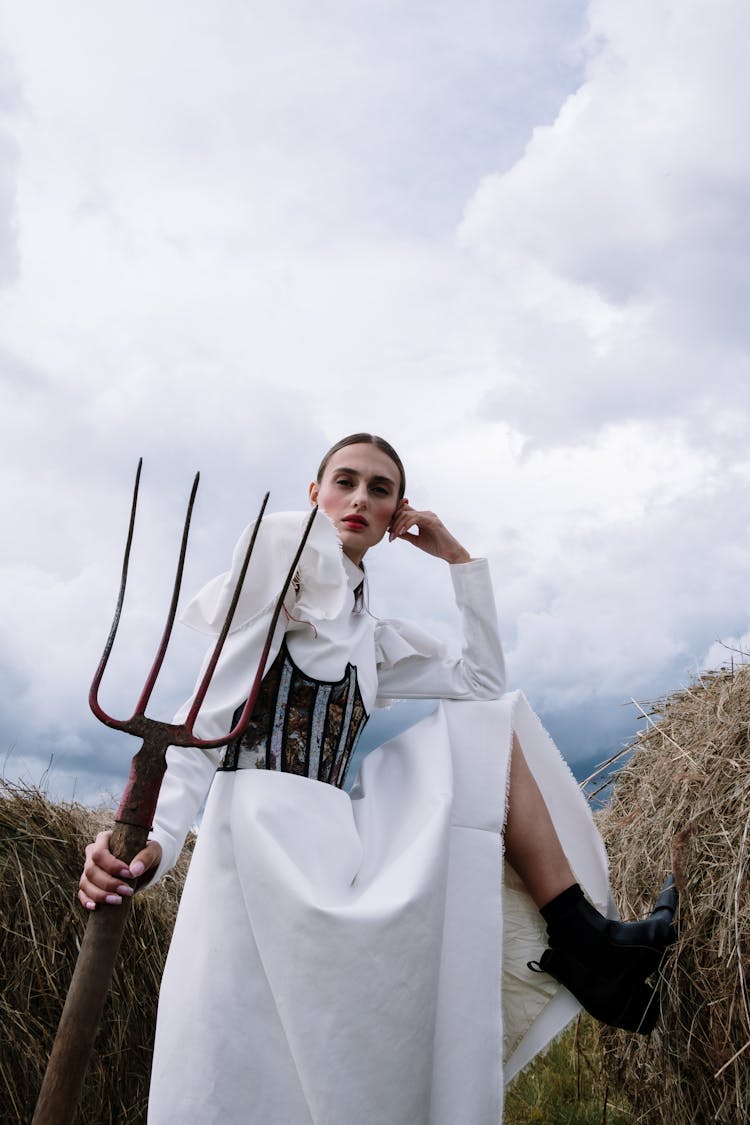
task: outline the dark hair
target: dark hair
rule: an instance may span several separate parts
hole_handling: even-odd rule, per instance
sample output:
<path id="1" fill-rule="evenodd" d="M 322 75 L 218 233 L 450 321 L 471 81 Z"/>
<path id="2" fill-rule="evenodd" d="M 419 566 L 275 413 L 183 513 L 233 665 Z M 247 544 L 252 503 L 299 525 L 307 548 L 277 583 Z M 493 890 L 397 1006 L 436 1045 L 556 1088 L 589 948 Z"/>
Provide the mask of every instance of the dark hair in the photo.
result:
<path id="1" fill-rule="evenodd" d="M 360 444 L 370 444 L 375 446 L 389 457 L 397 467 L 399 474 L 399 482 L 398 501 L 402 499 L 406 490 L 405 470 L 402 462 L 398 454 L 388 441 L 377 435 L 362 432 L 350 435 L 336 442 L 325 454 L 319 466 L 316 479 L 319 485 L 322 481 L 323 476 L 330 458 L 338 451 L 351 445 Z"/>

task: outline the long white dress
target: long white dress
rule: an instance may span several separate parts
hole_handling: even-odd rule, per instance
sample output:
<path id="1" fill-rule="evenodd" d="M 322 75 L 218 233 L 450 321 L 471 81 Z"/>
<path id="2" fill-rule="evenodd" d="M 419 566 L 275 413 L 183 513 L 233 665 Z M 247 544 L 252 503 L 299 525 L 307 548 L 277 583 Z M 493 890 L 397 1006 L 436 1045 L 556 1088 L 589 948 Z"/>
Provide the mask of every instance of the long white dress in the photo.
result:
<path id="1" fill-rule="evenodd" d="M 270 768 L 215 773 L 220 751 L 171 750 L 153 832 L 165 851 L 156 878 L 171 866 L 211 786 L 162 982 L 149 1107 L 149 1125 L 261 1125 L 494 1125 L 502 1120 L 504 1084 L 560 1031 L 579 1009 L 574 999 L 551 979 L 526 968 L 546 946 L 543 921 L 517 878 L 502 859 L 511 734 L 516 731 L 577 878 L 596 906 L 608 907 L 607 865 L 603 846 L 571 773 L 520 693 L 503 695 L 504 667 L 487 564 L 482 560 L 450 567 L 465 637 L 461 658 L 450 658 L 438 642 L 411 623 L 378 621 L 355 608 L 354 590 L 363 575 L 343 554 L 331 523 L 319 515 L 274 640 L 269 664 L 285 642 L 294 664 L 321 681 L 335 682 L 353 665 L 366 712 L 381 698 L 442 698 L 438 711 L 366 757 L 351 795 L 333 785 Z M 215 738 L 229 729 L 233 712 L 247 695 L 282 574 L 287 570 L 307 514 L 287 513 L 264 520 L 228 647 L 201 713 L 199 733 Z M 232 568 L 200 592 L 183 617 L 209 634 L 220 627 L 249 531 L 239 541 Z"/>

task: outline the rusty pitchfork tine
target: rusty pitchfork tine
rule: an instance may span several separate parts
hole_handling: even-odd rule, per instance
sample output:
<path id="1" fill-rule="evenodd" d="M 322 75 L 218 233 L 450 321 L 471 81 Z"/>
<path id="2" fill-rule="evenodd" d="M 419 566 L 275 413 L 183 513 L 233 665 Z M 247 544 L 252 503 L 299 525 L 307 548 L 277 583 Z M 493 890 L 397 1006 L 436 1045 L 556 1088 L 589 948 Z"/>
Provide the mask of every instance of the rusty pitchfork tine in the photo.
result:
<path id="1" fill-rule="evenodd" d="M 134 486 L 127 540 L 124 554 L 120 586 L 113 621 L 102 656 L 93 679 L 89 694 L 89 705 L 95 716 L 106 725 L 136 734 L 143 734 L 142 729 L 131 729 L 129 725 L 138 717 L 143 716 L 164 659 L 174 623 L 180 593 L 192 513 L 201 473 L 196 473 L 191 491 L 183 529 L 178 563 L 167 620 L 154 662 L 132 716 L 129 720 L 117 720 L 106 713 L 99 704 L 98 693 L 117 633 L 126 589 L 129 560 L 133 537 L 142 463 L 142 457 L 138 463 Z M 262 518 L 268 498 L 267 492 L 258 519 Z"/>
<path id="2" fill-rule="evenodd" d="M 233 617 L 239 598 L 262 516 L 268 497 L 267 493 L 247 551 L 222 630 L 218 638 L 206 671 L 196 692 L 193 704 L 183 724 L 191 745 L 203 749 L 216 748 L 233 741 L 244 733 L 250 722 L 279 618 L 287 592 L 294 578 L 300 559 L 319 509 L 316 504 L 312 509 L 299 543 L 296 553 L 285 578 L 281 591 L 278 596 L 254 679 L 242 712 L 235 726 L 226 736 L 216 739 L 200 739 L 193 734 L 193 725 L 202 704 L 232 622 Z"/>
<path id="3" fill-rule="evenodd" d="M 119 592 L 111 629 L 89 693 L 89 701 L 93 714 L 108 726 L 142 737 L 144 743 L 132 760 L 130 772 L 115 819 L 117 824 L 125 824 L 150 830 L 166 765 L 166 751 L 170 744 L 185 746 L 194 745 L 192 726 L 170 724 L 147 717 L 145 711 L 165 656 L 174 623 L 181 585 L 192 513 L 201 474 L 196 474 L 190 496 L 182 534 L 179 558 L 167 619 L 154 661 L 134 711 L 129 719 L 119 720 L 104 712 L 98 701 L 98 691 L 117 633 L 125 594 L 142 465 L 141 458 L 137 470 Z M 203 699 L 231 624 L 269 495 L 266 493 L 252 534 L 224 624 L 213 653 L 210 666 L 200 685 L 198 707 Z M 194 718 L 198 711 L 195 706 L 191 711 Z"/>
<path id="4" fill-rule="evenodd" d="M 206 694 L 232 623 L 260 526 L 270 494 L 266 491 L 254 528 L 226 616 L 204 675 L 196 690 L 193 703 L 183 725 L 167 724 L 180 745 L 193 745 L 205 749 L 218 747 L 240 736 L 248 725 L 285 596 L 292 581 L 318 509 L 313 508 L 277 601 L 255 679 L 239 721 L 229 734 L 219 739 L 205 740 L 194 737 L 194 724 Z M 163 662 L 174 623 L 182 580 L 191 516 L 200 477 L 197 473 L 191 493 L 184 525 L 180 553 L 168 618 L 153 665 L 133 714 L 128 720 L 118 720 L 105 713 L 98 701 L 98 692 L 117 633 L 125 592 L 142 462 L 141 458 L 137 471 L 119 593 L 113 621 L 103 654 L 93 680 L 89 695 L 90 707 L 97 718 L 107 725 L 136 734 L 145 733 L 137 719 L 146 718 L 144 713 Z"/>
<path id="5" fill-rule="evenodd" d="M 165 766 L 166 749 L 170 745 L 217 747 L 241 735 L 250 719 L 281 609 L 318 510 L 314 507 L 278 599 L 255 678 L 238 725 L 223 739 L 197 740 L 191 730 L 210 682 L 237 605 L 257 533 L 268 498 L 266 493 L 223 627 L 185 723 L 178 726 L 147 718 L 143 713 L 162 664 L 174 620 L 183 569 L 190 519 L 199 477 L 194 482 L 185 523 L 176 579 L 166 626 L 153 666 L 134 713 L 130 720 L 116 720 L 102 711 L 97 701 L 98 689 L 114 642 L 124 598 L 141 467 L 139 461 L 120 588 L 114 619 L 89 696 L 93 711 L 106 725 L 144 736 L 144 744 L 135 756 L 110 841 L 110 851 L 128 865 L 145 845 Z M 80 950 L 31 1125 L 69 1125 L 73 1120 L 83 1080 L 132 901 L 127 895 L 119 906 L 102 905 L 89 915 Z"/>

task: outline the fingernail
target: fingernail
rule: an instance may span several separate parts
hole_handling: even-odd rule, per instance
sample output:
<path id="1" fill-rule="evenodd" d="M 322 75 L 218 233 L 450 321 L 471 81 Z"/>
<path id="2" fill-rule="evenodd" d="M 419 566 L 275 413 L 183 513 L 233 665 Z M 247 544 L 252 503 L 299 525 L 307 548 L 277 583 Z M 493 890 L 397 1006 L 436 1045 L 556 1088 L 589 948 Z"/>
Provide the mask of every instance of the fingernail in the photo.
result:
<path id="1" fill-rule="evenodd" d="M 129 886 L 123 885 L 119 885 L 117 888 L 117 893 L 121 895 L 128 896 L 132 896 L 134 892 L 133 888 Z"/>
<path id="2" fill-rule="evenodd" d="M 94 910 L 96 905 L 94 902 L 89 900 L 90 901 L 87 901 L 85 905 L 87 910 Z"/>
<path id="3" fill-rule="evenodd" d="M 131 877 L 131 870 L 125 867 L 119 873 L 121 879 L 127 879 Z"/>
<path id="4" fill-rule="evenodd" d="M 130 874 L 135 878 L 139 877 L 144 873 L 145 867 L 142 861 L 137 861 L 131 865 L 130 870 Z"/>
<path id="5" fill-rule="evenodd" d="M 117 905 L 121 904 L 122 900 L 121 896 L 114 894 L 108 894 L 105 899 L 105 903 L 112 905 Z"/>

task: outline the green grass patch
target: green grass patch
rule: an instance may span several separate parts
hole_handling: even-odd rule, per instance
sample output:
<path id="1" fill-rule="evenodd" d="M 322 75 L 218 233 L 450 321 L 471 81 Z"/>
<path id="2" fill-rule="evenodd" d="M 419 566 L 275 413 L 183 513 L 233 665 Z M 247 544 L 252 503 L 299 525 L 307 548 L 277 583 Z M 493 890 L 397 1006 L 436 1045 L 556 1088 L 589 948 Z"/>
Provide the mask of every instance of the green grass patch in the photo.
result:
<path id="1" fill-rule="evenodd" d="M 546 1051 L 522 1072 L 506 1091 L 504 1125 L 526 1125 L 531 1122 L 540 1125 L 632 1125 L 634 1119 L 621 1095 L 608 1091 L 603 1077 L 595 1027 L 590 1017 L 582 1016 Z"/>

